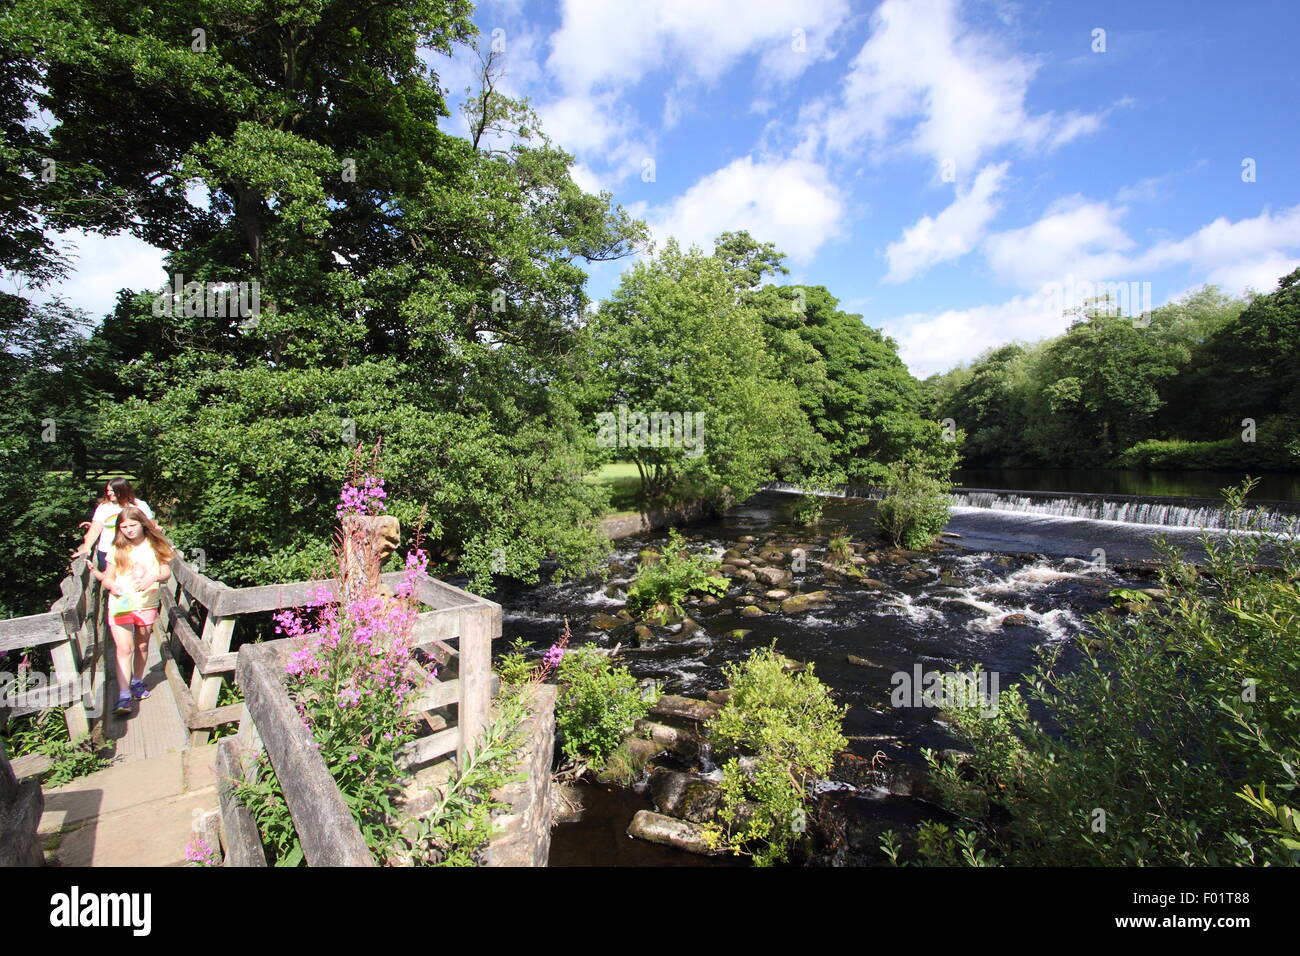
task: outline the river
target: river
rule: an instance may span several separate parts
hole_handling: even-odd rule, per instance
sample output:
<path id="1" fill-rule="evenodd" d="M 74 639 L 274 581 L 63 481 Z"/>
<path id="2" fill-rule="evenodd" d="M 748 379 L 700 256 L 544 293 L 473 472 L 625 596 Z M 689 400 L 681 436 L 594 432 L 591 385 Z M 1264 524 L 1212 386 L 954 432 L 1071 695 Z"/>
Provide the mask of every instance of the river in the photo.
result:
<path id="1" fill-rule="evenodd" d="M 828 591 L 831 599 L 807 612 L 742 616 L 741 608 L 762 598 L 766 585 L 737 582 L 716 607 L 688 600 L 687 612 L 703 629 L 684 639 L 671 628 L 655 628 L 653 639 L 638 642 L 630 623 L 606 631 L 594 625 L 595 615 L 622 609 L 639 550 L 660 545 L 666 535 L 651 532 L 616 542 L 608 577 L 505 588 L 490 596 L 504 606 L 504 644 L 519 636 L 539 653 L 556 640 L 568 617 L 576 643 L 623 647 L 620 657 L 637 677 L 655 679 L 664 692 L 698 697 L 726 685 L 722 667 L 774 642 L 778 651 L 796 661 L 810 664 L 848 710 L 843 729 L 854 754 L 916 764 L 922 747 L 944 748 L 954 743 L 931 709 L 890 703 L 899 673 L 965 671 L 978 664 L 1005 688 L 1033 669 L 1041 651 L 1059 651 L 1067 667 L 1079 635 L 1089 630 L 1088 617 L 1111 607 L 1110 591 L 1116 587 L 1147 588 L 1156 584 L 1150 567 L 1162 537 L 1194 559 L 1201 554 L 1197 528 L 1132 523 L 982 507 L 956 507 L 939 551 L 898 553 L 872 542 L 875 502 L 858 499 L 828 499 L 822 523 L 809 530 L 791 520 L 795 495 L 766 490 L 716 519 L 686 528 L 693 547 L 720 557 L 729 548 L 805 548 L 808 568 L 785 587 L 794 592 Z M 599 801 L 617 820 L 597 814 L 582 826 L 562 825 L 555 830 L 556 863 L 694 865 L 702 861 L 662 847 L 624 845 L 610 838 L 648 798 L 627 795 Z M 862 568 L 879 584 L 867 587 L 826 574 L 820 566 L 831 533 L 843 532 L 880 563 Z M 863 800 L 879 800 L 879 794 L 863 792 Z"/>

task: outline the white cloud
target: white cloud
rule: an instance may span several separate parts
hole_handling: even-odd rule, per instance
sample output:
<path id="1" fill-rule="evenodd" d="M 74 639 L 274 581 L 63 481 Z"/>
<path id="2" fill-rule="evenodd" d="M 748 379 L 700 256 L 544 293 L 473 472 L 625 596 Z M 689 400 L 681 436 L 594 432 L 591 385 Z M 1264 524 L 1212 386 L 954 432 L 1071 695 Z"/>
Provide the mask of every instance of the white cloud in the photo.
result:
<path id="1" fill-rule="evenodd" d="M 1037 296 L 1018 296 L 1006 302 L 966 309 L 950 309 L 934 315 L 914 313 L 886 321 L 882 325 L 884 331 L 898 342 L 900 356 L 914 375 L 922 378 L 951 368 L 960 362 L 970 360 L 989 348 L 1014 340 L 1033 341 L 1060 333 L 1069 326 L 1071 320 L 1045 308 L 1044 301 Z"/>
<path id="2" fill-rule="evenodd" d="M 722 231 L 747 230 L 759 241 L 772 241 L 796 263 L 807 263 L 824 243 L 841 235 L 844 217 L 844 198 L 821 166 L 801 160 L 758 161 L 746 156 L 702 178 L 668 205 L 651 210 L 650 221 L 657 240 L 674 236 L 685 246 L 696 244 L 707 250 Z"/>
<path id="3" fill-rule="evenodd" d="M 1065 282 L 1067 276 L 1087 277 L 1091 281 L 1114 277 L 1132 270 L 1126 253 L 1135 243 L 1118 223 L 1127 209 L 1104 202 L 1091 202 L 1078 195 L 1057 200 L 1039 220 L 1025 227 L 993 234 L 984 243 L 985 254 L 995 273 L 1001 278 L 1027 289 L 1037 289 L 1046 282 Z"/>
<path id="4" fill-rule="evenodd" d="M 1217 267 L 1210 271 L 1205 281 L 1217 285 L 1228 294 L 1235 295 L 1251 290 L 1262 293 L 1270 293 L 1276 289 L 1278 280 L 1300 267 L 1300 256 L 1290 255 L 1281 252 L 1273 251 L 1256 258 L 1248 259 Z"/>
<path id="5" fill-rule="evenodd" d="M 1300 266 L 1300 206 L 1233 222 L 1219 218 L 1182 239 L 1160 242 L 1143 252 L 1131 253 L 1134 243 L 1117 224 L 1124 208 L 1072 198 L 1057 203 L 1041 220 L 1027 227 L 993 236 L 984 243 L 991 262 L 1000 273 L 1036 291 L 996 304 L 948 310 L 935 314 L 913 313 L 883 322 L 884 330 L 899 342 L 901 356 L 915 375 L 925 376 L 971 359 L 988 348 L 1013 340 L 1033 341 L 1061 333 L 1072 320 L 1061 313 L 1095 292 L 1089 285 L 1131 277 L 1136 281 L 1153 281 L 1157 274 L 1177 267 L 1191 272 L 1197 288 L 1203 283 L 1213 283 L 1235 296 L 1250 288 L 1260 292 L 1273 292 L 1279 278 Z"/>
<path id="6" fill-rule="evenodd" d="M 1062 119 L 1051 112 L 1032 116 L 1025 108 L 1025 97 L 1037 63 L 1009 49 L 996 35 L 978 32 L 959 22 L 957 0 L 884 0 L 872 16 L 872 34 L 852 63 L 839 97 L 814 104 L 804 114 L 808 133 L 800 155 L 808 156 L 819 142 L 838 152 L 853 153 L 865 140 L 879 148 L 902 134 L 903 148 L 956 164 L 959 174 L 974 167 L 985 153 L 1004 145 L 1049 149 L 1099 128 L 1100 118 L 1073 112 Z"/>
<path id="7" fill-rule="evenodd" d="M 748 0 L 741 15 L 730 0 L 662 0 L 653 4 L 638 0 L 565 0 L 561 26 L 552 37 L 548 67 L 569 91 L 586 91 L 603 87 L 621 88 L 633 85 L 649 72 L 669 65 L 687 78 L 712 81 L 734 66 L 742 57 L 756 51 L 763 51 L 762 71 L 788 81 L 825 53 L 828 39 L 850 15 L 847 0 L 806 0 L 798 6 L 781 0 Z M 806 54 L 793 51 L 794 30 L 803 30 Z"/>
<path id="8" fill-rule="evenodd" d="M 58 234 L 58 240 L 64 248 L 72 247 L 72 266 L 69 277 L 62 282 L 52 285 L 36 298 L 46 302 L 55 295 L 62 296 L 71 306 L 86 310 L 95 321 L 114 310 L 119 289 L 128 288 L 138 292 L 161 288 L 168 281 L 163 265 L 164 252 L 130 235 L 104 236 L 78 231 Z"/>
<path id="9" fill-rule="evenodd" d="M 1300 204 L 1274 215 L 1267 210 L 1256 217 L 1232 222 L 1220 217 L 1182 240 L 1164 242 L 1155 246 L 1140 258 L 1136 268 L 1153 270 L 1184 263 L 1215 272 L 1223 270 L 1224 275 L 1249 274 L 1250 263 L 1268 258 L 1275 264 L 1283 260 L 1282 250 L 1300 248 Z"/>
<path id="10" fill-rule="evenodd" d="M 889 271 L 885 281 L 898 282 L 907 280 L 939 263 L 965 255 L 976 246 L 999 207 L 996 197 L 1004 182 L 1009 163 L 986 166 L 981 170 L 972 186 L 966 190 L 959 189 L 953 202 L 935 217 L 924 216 L 904 232 L 901 239 L 889 245 L 887 252 Z"/>

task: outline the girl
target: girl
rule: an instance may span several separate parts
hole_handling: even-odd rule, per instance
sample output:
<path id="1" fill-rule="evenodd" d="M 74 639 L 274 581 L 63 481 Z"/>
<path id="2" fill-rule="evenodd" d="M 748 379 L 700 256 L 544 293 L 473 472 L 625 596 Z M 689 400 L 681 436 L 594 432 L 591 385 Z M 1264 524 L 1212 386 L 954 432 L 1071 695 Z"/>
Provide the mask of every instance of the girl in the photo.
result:
<path id="1" fill-rule="evenodd" d="M 151 629 L 158 615 L 161 601 L 159 583 L 171 579 L 170 562 L 176 554 L 153 522 L 138 507 L 128 505 L 116 517 L 116 532 L 103 580 L 111 596 L 109 600 L 110 626 L 116 647 L 117 670 L 120 692 L 114 713 L 130 713 L 132 698 L 143 699 L 149 696 L 143 677 Z"/>
<path id="2" fill-rule="evenodd" d="M 73 558 L 89 556 L 93 541 L 97 541 L 95 560 L 92 571 L 99 580 L 103 582 L 108 552 L 114 543 L 117 522 L 124 507 L 135 506 L 151 521 L 155 518 L 152 510 L 146 502 L 136 497 L 131 484 L 127 479 L 119 477 L 111 480 L 105 488 L 105 493 L 96 508 L 82 544 L 73 554 Z"/>

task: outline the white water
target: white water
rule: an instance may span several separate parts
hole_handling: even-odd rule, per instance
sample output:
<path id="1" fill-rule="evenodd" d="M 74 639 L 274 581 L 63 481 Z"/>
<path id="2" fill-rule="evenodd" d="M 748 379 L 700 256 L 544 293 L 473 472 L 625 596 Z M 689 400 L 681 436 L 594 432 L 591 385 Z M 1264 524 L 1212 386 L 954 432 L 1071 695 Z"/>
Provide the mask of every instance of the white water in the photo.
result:
<path id="1" fill-rule="evenodd" d="M 1075 495 L 1045 492 L 1039 493 L 967 489 L 952 494 L 953 507 L 1111 522 L 1122 524 L 1184 529 L 1235 530 L 1231 515 L 1215 502 L 1195 505 L 1157 499 L 1117 496 L 1109 499 L 1100 495 Z M 1259 507 L 1253 510 L 1258 520 L 1253 531 L 1295 534 L 1300 520 L 1300 506 L 1294 510 L 1284 507 Z M 765 486 L 765 490 L 791 494 L 808 494 L 821 497 L 858 497 L 879 500 L 882 489 L 866 486 L 846 486 L 838 489 L 805 491 L 794 483 L 774 482 Z"/>

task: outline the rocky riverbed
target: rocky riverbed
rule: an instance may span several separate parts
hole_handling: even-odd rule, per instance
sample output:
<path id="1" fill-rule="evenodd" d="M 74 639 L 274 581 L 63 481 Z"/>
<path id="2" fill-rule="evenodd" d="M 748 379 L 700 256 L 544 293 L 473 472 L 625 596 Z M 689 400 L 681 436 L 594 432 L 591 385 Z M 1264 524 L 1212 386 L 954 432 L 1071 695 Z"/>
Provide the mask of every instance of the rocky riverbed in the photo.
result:
<path id="1" fill-rule="evenodd" d="M 556 829 L 552 852 L 560 862 L 613 863 L 607 850 L 566 845 L 569 835 L 584 842 L 597 825 L 603 833 L 621 828 L 685 852 L 710 809 L 720 772 L 700 738 L 700 724 L 725 695 L 723 666 L 773 642 L 794 668 L 810 665 L 848 711 L 843 730 L 850 743 L 818 795 L 811 835 L 796 862 L 839 865 L 879 862 L 878 833 L 891 828 L 908 833 L 923 819 L 944 817 L 934 806 L 919 751 L 955 746 L 932 708 L 896 703 L 897 674 L 968 670 L 977 663 L 1005 688 L 1034 667 L 1040 647 L 1060 647 L 1067 663 L 1091 613 L 1114 613 L 1108 594 L 1114 587 L 1152 588 L 1151 571 L 1142 565 L 1105 566 L 1081 556 L 1005 553 L 965 548 L 961 536 L 949 536 L 923 552 L 888 547 L 874 537 L 868 502 L 835 502 L 821 525 L 805 529 L 788 520 L 788 499 L 762 495 L 718 520 L 686 529 L 689 546 L 718 558 L 728 585 L 725 595 L 688 597 L 682 614 L 646 621 L 626 608 L 626 590 L 641 561 L 651 560 L 666 536 L 654 534 L 621 541 L 601 577 L 506 590 L 493 596 L 505 607 L 505 638 L 525 637 L 541 650 L 553 642 L 567 616 L 576 640 L 614 651 L 639 679 L 656 680 L 669 697 L 637 731 L 647 764 L 633 792 L 617 800 L 599 799 L 591 788 L 570 795 L 585 808 Z M 831 538 L 845 537 L 850 546 L 831 553 Z M 609 812 L 623 820 L 593 820 L 589 815 Z"/>

